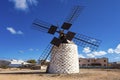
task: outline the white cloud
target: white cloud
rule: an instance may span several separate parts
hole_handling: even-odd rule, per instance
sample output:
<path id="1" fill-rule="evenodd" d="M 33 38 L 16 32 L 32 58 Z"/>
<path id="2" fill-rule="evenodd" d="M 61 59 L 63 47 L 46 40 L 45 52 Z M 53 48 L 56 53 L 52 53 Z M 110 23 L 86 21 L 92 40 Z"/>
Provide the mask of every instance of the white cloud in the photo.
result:
<path id="1" fill-rule="evenodd" d="M 110 53 L 112 54 L 116 54 L 120 55 L 120 45 L 119 43 L 115 49 L 111 48 L 110 48 L 106 51 L 101 51 L 103 50 L 99 51 L 95 51 L 93 52 L 89 51 L 89 48 L 84 48 L 83 51 L 85 53 L 87 53 L 86 56 L 91 58 L 100 57 L 98 56 L 103 56 Z M 120 58 L 120 57 L 117 56 L 115 59 L 116 59 Z"/>
<path id="2" fill-rule="evenodd" d="M 98 56 L 102 56 L 108 54 L 104 51 L 95 52 L 97 51 L 93 52 L 93 55 Z"/>
<path id="3" fill-rule="evenodd" d="M 20 31 L 16 31 L 14 28 L 10 27 L 7 27 L 6 30 L 7 30 L 12 34 L 23 34 L 23 32 L 19 30 Z"/>
<path id="4" fill-rule="evenodd" d="M 85 54 L 89 57 L 93 57 L 102 56 L 108 54 L 104 51 L 97 51 L 99 52 L 96 51 L 88 54 Z"/>
<path id="5" fill-rule="evenodd" d="M 18 32 L 14 31 L 16 30 L 11 27 L 8 27 L 6 28 L 10 33 L 15 34 Z"/>
<path id="6" fill-rule="evenodd" d="M 109 48 L 107 52 L 110 53 L 114 53 L 114 51 L 111 47 L 110 50 Z"/>
<path id="7" fill-rule="evenodd" d="M 86 55 L 91 58 L 95 57 L 95 55 L 94 55 L 91 53 Z"/>
<path id="8" fill-rule="evenodd" d="M 9 1 L 14 3 L 16 9 L 23 10 L 24 11 L 30 8 L 28 7 L 34 5 L 36 6 L 38 2 L 37 0 L 9 0 Z"/>
<path id="9" fill-rule="evenodd" d="M 28 7 L 27 2 L 26 4 L 26 0 L 12 0 L 10 1 L 14 2 L 16 10 L 17 9 L 26 10 Z"/>
<path id="10" fill-rule="evenodd" d="M 23 34 L 23 32 L 22 31 L 18 31 L 17 34 Z"/>
<path id="11" fill-rule="evenodd" d="M 78 57 L 81 58 L 86 58 L 81 54 L 79 54 Z"/>
<path id="12" fill-rule="evenodd" d="M 84 53 L 90 53 L 91 51 L 89 47 L 85 47 L 83 50 Z"/>
<path id="13" fill-rule="evenodd" d="M 114 51 L 116 52 L 114 53 L 120 54 L 120 44 L 118 44 L 118 45 Z"/>
<path id="14" fill-rule="evenodd" d="M 94 57 L 106 55 L 108 53 L 104 51 L 97 51 L 91 52 L 90 47 L 85 47 L 82 52 L 87 53 L 86 56 L 90 57 Z"/>
<path id="15" fill-rule="evenodd" d="M 113 48 L 108 49 L 108 53 L 113 53 L 120 54 L 120 44 L 118 44 L 118 45 L 115 49 L 111 49 Z"/>

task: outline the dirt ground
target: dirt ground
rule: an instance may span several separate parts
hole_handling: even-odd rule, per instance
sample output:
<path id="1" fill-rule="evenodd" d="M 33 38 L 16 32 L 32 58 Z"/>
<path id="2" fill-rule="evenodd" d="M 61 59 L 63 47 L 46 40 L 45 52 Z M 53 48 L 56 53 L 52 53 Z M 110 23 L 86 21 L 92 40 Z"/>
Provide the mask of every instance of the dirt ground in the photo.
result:
<path id="1" fill-rule="evenodd" d="M 44 70 L 40 71 L 41 70 L 33 70 L 35 71 L 31 70 L 26 70 L 12 69 L 14 70 L 10 69 L 12 70 L 0 70 L 0 80 L 120 80 L 120 68 L 119 70 L 117 69 L 112 69 L 114 70 L 110 69 L 80 69 L 80 73 L 76 74 L 49 74 L 44 72 Z"/>

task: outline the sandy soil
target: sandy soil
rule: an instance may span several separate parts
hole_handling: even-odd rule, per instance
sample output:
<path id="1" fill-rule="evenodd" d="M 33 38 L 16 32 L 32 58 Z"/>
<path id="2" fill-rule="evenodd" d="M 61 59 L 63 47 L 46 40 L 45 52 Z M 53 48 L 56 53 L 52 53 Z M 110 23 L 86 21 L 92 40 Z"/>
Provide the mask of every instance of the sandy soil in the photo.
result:
<path id="1" fill-rule="evenodd" d="M 104 69 L 106 70 L 102 69 L 80 69 L 80 73 L 76 74 L 49 74 L 44 72 L 44 70 L 40 71 L 41 70 L 33 70 L 35 71 L 31 70 L 22 70 L 16 69 L 16 71 L 12 70 L 0 70 L 0 80 L 120 80 L 120 70 L 116 70 L 118 69 L 114 70 L 110 69 L 108 70 Z M 10 74 L 5 74 L 8 73 Z"/>

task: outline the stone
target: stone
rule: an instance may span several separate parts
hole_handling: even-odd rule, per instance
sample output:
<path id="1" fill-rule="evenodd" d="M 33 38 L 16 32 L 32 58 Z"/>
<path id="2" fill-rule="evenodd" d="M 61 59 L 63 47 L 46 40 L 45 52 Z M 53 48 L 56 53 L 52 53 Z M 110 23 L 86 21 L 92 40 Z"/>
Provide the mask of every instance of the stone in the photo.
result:
<path id="1" fill-rule="evenodd" d="M 78 54 L 78 50 L 77 45 L 76 45 L 72 42 L 68 42 L 70 43 L 60 43 L 62 44 L 58 47 L 54 46 L 53 47 L 51 51 L 51 58 L 50 63 L 48 69 L 47 68 L 48 73 L 50 73 L 57 74 L 55 73 L 60 74 L 68 74 L 75 73 L 79 73 L 79 69 Z"/>

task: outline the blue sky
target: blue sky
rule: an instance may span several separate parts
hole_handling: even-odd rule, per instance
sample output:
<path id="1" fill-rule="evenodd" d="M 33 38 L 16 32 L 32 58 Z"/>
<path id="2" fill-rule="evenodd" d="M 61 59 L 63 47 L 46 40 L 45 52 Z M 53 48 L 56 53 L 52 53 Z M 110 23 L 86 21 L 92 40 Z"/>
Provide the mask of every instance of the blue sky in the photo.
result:
<path id="1" fill-rule="evenodd" d="M 31 28 L 33 20 L 37 18 L 38 18 L 43 21 L 45 21 L 51 24 L 58 25 L 56 24 L 61 25 L 65 20 L 65 19 L 70 12 L 71 8 L 75 5 L 78 5 L 85 6 L 84 10 L 82 12 L 78 18 L 74 23 L 71 29 L 69 30 L 79 33 L 96 38 L 102 40 L 102 42 L 99 48 L 96 52 L 90 52 L 88 48 L 84 48 L 84 49 L 79 46 L 79 56 L 82 57 L 88 57 L 86 58 L 93 57 L 108 57 L 110 61 L 120 61 L 120 10 L 120 0 L 1 0 L 0 3 L 0 59 L 21 59 L 25 60 L 30 59 L 38 59 L 41 54 L 53 37 L 54 36 L 35 30 Z"/>

